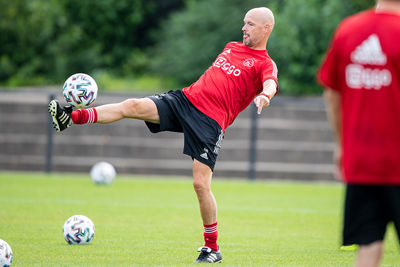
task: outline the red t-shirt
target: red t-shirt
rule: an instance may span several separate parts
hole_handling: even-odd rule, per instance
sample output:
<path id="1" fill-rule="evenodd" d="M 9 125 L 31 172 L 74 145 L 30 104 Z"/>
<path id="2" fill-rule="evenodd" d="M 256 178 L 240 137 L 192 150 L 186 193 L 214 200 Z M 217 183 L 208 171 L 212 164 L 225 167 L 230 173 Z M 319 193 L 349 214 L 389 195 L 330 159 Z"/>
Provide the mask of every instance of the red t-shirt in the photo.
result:
<path id="1" fill-rule="evenodd" d="M 325 59 L 318 74 L 319 81 L 326 87 L 336 90 L 341 94 L 343 154 L 342 162 L 345 182 L 355 184 L 395 184 L 400 185 L 400 44 L 400 16 L 393 13 L 379 13 L 374 10 L 368 10 L 352 16 L 344 20 L 337 29 Z"/>
<path id="2" fill-rule="evenodd" d="M 243 43 L 237 42 L 229 42 L 223 51 L 214 62 L 196 82 L 190 86 L 183 89 L 184 94 L 195 107 L 218 123 L 224 131 L 230 125 L 231 125 L 239 113 L 248 106 L 251 102 L 263 89 L 263 82 L 269 79 L 273 79 L 277 84 L 277 69 L 275 64 L 272 59 L 268 56 L 267 50 L 256 50 L 246 47 Z"/>

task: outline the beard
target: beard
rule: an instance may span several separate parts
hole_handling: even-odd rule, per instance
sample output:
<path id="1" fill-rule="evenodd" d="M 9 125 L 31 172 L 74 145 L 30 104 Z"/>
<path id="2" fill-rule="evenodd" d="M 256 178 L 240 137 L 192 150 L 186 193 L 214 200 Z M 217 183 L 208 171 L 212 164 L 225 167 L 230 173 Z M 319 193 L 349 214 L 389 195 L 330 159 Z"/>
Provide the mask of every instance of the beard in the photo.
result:
<path id="1" fill-rule="evenodd" d="M 243 44 L 244 44 L 248 47 L 252 47 L 254 44 L 252 40 L 248 37 L 247 38 L 243 38 Z"/>

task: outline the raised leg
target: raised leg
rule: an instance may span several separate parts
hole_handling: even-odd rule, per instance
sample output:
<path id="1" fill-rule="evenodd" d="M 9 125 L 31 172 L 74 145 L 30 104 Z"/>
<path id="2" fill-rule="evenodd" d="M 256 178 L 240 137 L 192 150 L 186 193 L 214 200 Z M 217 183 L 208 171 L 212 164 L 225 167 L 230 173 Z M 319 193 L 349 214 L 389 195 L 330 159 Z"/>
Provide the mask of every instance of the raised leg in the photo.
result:
<path id="1" fill-rule="evenodd" d="M 159 117 L 157 108 L 155 104 L 151 99 L 147 98 L 142 98 L 138 99 L 128 99 L 120 103 L 108 104 L 96 107 L 97 115 L 97 123 L 103 123 L 101 124 L 111 123 L 120 120 L 124 118 L 130 118 L 143 120 L 148 121 L 154 123 L 159 123 Z"/>

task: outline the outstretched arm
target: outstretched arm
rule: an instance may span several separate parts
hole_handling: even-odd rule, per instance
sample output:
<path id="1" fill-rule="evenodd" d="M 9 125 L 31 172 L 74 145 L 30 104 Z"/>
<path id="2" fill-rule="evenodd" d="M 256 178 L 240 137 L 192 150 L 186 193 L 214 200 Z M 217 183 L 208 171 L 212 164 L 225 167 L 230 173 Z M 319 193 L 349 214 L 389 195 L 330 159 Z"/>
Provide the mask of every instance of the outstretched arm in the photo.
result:
<path id="1" fill-rule="evenodd" d="M 254 100 L 254 102 L 257 108 L 258 108 L 257 113 L 260 114 L 263 108 L 269 106 L 270 102 L 270 101 L 277 91 L 277 85 L 275 81 L 271 79 L 267 80 L 263 83 L 263 90 Z"/>

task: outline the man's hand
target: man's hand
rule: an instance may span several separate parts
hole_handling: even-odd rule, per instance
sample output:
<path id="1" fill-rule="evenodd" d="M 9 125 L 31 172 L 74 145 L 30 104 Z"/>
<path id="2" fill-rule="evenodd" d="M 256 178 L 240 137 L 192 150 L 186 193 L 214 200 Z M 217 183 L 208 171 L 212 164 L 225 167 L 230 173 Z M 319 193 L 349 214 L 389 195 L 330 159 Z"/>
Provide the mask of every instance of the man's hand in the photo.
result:
<path id="1" fill-rule="evenodd" d="M 343 181 L 342 172 L 343 174 L 342 165 L 342 150 L 340 145 L 337 145 L 334 151 L 333 159 L 334 165 L 334 178 L 339 181 Z"/>
<path id="2" fill-rule="evenodd" d="M 263 95 L 258 95 L 254 100 L 254 102 L 257 108 L 257 114 L 261 114 L 262 109 L 270 105 L 270 100 L 267 96 Z"/>
<path id="3" fill-rule="evenodd" d="M 277 83 L 272 79 L 267 79 L 263 84 L 263 90 L 254 100 L 254 102 L 258 110 L 257 111 L 258 114 L 261 114 L 262 109 L 270 105 L 271 98 L 276 94 L 277 90 Z"/>

